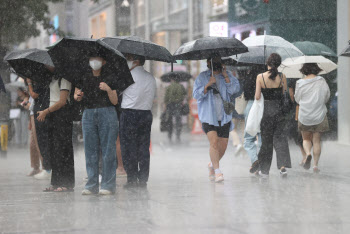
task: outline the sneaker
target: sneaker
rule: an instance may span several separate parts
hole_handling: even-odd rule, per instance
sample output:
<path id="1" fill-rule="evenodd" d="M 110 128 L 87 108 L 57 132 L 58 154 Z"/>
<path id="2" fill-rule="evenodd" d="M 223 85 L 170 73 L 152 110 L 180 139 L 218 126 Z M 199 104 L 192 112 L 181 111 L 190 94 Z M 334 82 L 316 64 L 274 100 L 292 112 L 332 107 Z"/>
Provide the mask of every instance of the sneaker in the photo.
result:
<path id="1" fill-rule="evenodd" d="M 240 144 L 238 145 L 237 146 L 235 153 L 234 152 L 235 157 L 238 157 L 241 153 L 243 149 L 243 146 Z"/>
<path id="2" fill-rule="evenodd" d="M 124 169 L 120 170 L 117 169 L 116 172 L 116 176 L 119 177 L 126 177 L 127 175 L 126 171 Z"/>
<path id="3" fill-rule="evenodd" d="M 269 175 L 267 174 L 265 174 L 260 171 L 259 170 L 259 175 L 261 179 L 268 179 L 269 177 Z"/>
<path id="4" fill-rule="evenodd" d="M 214 181 L 215 179 L 215 171 L 213 167 L 212 168 L 211 163 L 209 163 L 208 166 L 209 175 L 209 179 L 210 181 Z"/>
<path id="5" fill-rule="evenodd" d="M 34 176 L 35 179 L 42 180 L 51 179 L 51 171 L 49 172 L 45 171 L 47 170 L 42 170 L 41 172 L 35 175 Z"/>
<path id="6" fill-rule="evenodd" d="M 253 174 L 254 173 L 258 171 L 259 167 L 259 162 L 257 159 L 252 165 L 249 171 L 249 172 Z"/>
<path id="7" fill-rule="evenodd" d="M 303 166 L 305 170 L 306 168 L 306 170 L 310 169 L 311 165 L 312 156 L 310 155 L 308 155 L 306 160 Z"/>
<path id="8" fill-rule="evenodd" d="M 30 176 L 30 177 L 35 175 L 41 172 L 39 169 L 34 169 L 26 176 Z"/>
<path id="9" fill-rule="evenodd" d="M 287 175 L 287 170 L 283 167 L 280 171 L 280 175 L 283 177 L 286 177 Z"/>
<path id="10" fill-rule="evenodd" d="M 92 195 L 93 193 L 93 192 L 87 189 L 85 189 L 82 191 L 82 195 Z"/>
<path id="11" fill-rule="evenodd" d="M 112 195 L 113 193 L 113 192 L 109 190 L 102 189 L 99 191 L 99 195 Z"/>
<path id="12" fill-rule="evenodd" d="M 317 166 L 314 166 L 313 169 L 314 174 L 315 173 L 319 173 L 320 171 Z"/>
<path id="13" fill-rule="evenodd" d="M 215 174 L 215 183 L 219 183 L 224 181 L 224 178 L 222 173 L 218 173 L 220 174 Z"/>

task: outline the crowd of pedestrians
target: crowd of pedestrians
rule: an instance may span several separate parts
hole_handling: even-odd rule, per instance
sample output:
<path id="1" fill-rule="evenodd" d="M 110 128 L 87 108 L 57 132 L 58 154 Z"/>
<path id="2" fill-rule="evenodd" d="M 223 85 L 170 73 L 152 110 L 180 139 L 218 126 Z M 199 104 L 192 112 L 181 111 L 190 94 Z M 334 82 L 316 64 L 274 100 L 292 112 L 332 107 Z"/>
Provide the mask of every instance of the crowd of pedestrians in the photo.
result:
<path id="1" fill-rule="evenodd" d="M 46 71 L 43 75 L 43 82 L 37 82 L 26 78 L 29 93 L 19 88 L 17 104 L 22 111 L 30 110 L 30 154 L 32 171 L 28 174 L 38 179 L 51 179 L 51 183 L 43 192 L 65 192 L 74 191 L 75 181 L 74 151 L 72 141 L 73 122 L 77 114 L 83 112 L 81 119 L 84 143 L 87 179 L 82 195 L 110 195 L 116 193 L 116 175 L 127 175 L 127 182 L 124 187 L 146 187 L 149 178 L 151 129 L 153 118 L 151 111 L 156 94 L 156 79 L 143 68 L 145 57 L 139 55 L 124 53 L 130 73 L 134 83 L 127 87 L 122 93 L 118 93 L 118 84 L 114 74 L 109 71 L 104 53 L 89 53 L 89 58 L 83 66 L 90 67 L 85 74 L 81 74 L 74 84 L 58 74 L 53 66 L 45 65 Z M 330 96 L 329 88 L 324 78 L 317 75 L 322 71 L 316 63 L 305 63 L 300 70 L 304 78 L 287 82 L 286 76 L 278 71 L 282 61 L 281 55 L 273 53 L 266 59 L 266 66 L 253 64 L 239 81 L 227 68 L 220 56 L 213 56 L 207 60 L 207 70 L 200 73 L 195 80 L 193 90 L 193 98 L 197 100 L 198 108 L 198 117 L 209 142 L 210 163 L 208 163 L 209 179 L 218 183 L 225 180 L 220 167 L 220 161 L 225 154 L 230 133 L 237 153 L 246 150 L 251 162 L 249 172 L 263 178 L 268 178 L 274 150 L 277 158 L 277 168 L 282 176 L 287 176 L 287 168 L 291 168 L 291 161 L 287 136 L 291 134 L 299 147 L 303 158 L 300 164 L 308 170 L 314 157 L 313 172 L 319 173 L 318 164 L 321 152 L 321 134 L 329 130 L 326 105 Z M 173 131 L 173 118 L 175 118 L 175 133 L 177 141 L 180 141 L 184 103 L 187 94 L 185 89 L 176 79 L 172 79 L 170 86 L 166 89 L 164 101 L 171 125 L 168 130 L 168 138 L 172 139 Z M 256 135 L 251 135 L 244 130 L 243 134 L 244 142 L 240 141 L 237 126 L 247 123 L 253 103 L 263 98 L 264 110 L 260 125 L 261 132 Z M 286 98 L 290 98 L 293 104 L 289 111 L 293 117 L 289 120 L 283 106 Z M 233 104 L 238 98 L 246 104 L 238 113 Z M 291 126 L 287 132 L 285 125 Z"/>

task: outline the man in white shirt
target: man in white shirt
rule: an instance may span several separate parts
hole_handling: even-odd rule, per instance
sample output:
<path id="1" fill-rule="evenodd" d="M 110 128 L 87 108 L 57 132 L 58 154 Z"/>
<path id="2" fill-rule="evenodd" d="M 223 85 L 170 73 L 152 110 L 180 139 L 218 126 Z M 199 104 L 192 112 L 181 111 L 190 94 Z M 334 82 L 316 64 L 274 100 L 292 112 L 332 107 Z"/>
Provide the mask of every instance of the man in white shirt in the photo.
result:
<path id="1" fill-rule="evenodd" d="M 121 104 L 122 112 L 120 120 L 120 135 L 123 163 L 127 173 L 127 182 L 126 187 L 131 187 L 137 185 L 141 187 L 146 187 L 149 175 L 150 155 L 149 149 L 151 133 L 151 128 L 153 117 L 151 111 L 152 106 L 156 93 L 156 80 L 152 75 L 143 68 L 145 61 L 144 57 L 127 54 L 125 55 L 131 73 L 135 83 L 128 87 L 123 93 L 122 103 Z"/>

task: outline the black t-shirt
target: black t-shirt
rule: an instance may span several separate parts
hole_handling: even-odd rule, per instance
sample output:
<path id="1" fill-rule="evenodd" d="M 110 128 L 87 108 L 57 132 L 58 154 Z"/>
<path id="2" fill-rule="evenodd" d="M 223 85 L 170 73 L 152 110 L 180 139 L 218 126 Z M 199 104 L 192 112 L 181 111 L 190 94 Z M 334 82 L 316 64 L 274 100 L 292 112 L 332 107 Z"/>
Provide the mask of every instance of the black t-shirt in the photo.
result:
<path id="1" fill-rule="evenodd" d="M 82 79 L 81 84 L 78 86 L 82 87 L 82 92 L 84 93 L 83 102 L 84 108 L 88 109 L 92 109 L 105 107 L 114 106 L 110 101 L 108 95 L 106 91 L 100 90 L 99 86 L 101 82 L 105 82 L 112 90 L 116 90 L 116 86 L 115 77 L 112 75 L 102 75 L 97 77 L 90 73 L 90 74 L 85 75 Z"/>

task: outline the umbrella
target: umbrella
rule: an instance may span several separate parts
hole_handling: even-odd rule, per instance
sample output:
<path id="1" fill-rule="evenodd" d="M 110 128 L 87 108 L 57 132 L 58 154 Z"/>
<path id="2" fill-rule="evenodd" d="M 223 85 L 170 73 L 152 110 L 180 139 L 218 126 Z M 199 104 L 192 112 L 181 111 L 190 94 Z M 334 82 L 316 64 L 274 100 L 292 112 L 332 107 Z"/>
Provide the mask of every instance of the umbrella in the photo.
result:
<path id="1" fill-rule="evenodd" d="M 261 64 L 265 64 L 268 57 L 273 53 L 278 53 L 282 57 L 282 61 L 288 58 L 298 57 L 304 54 L 295 46 L 293 44 L 278 36 L 261 35 L 257 36 L 250 37 L 242 41 L 244 45 L 248 47 L 249 52 L 247 53 L 236 56 L 231 56 L 231 58 L 236 59 L 240 63 Z"/>
<path id="2" fill-rule="evenodd" d="M 184 44 L 179 47 L 176 51 L 173 56 L 175 60 L 199 60 L 206 59 L 214 57 L 226 57 L 242 53 L 248 52 L 248 48 L 244 44 L 238 40 L 234 38 L 222 37 L 204 37 Z"/>
<path id="3" fill-rule="evenodd" d="M 171 82 L 171 79 L 173 79 L 179 82 L 184 82 L 190 80 L 192 78 L 191 74 L 190 74 L 186 72 L 180 71 L 176 71 L 174 72 L 169 72 L 165 74 L 164 74 L 160 77 L 163 82 Z"/>
<path id="4" fill-rule="evenodd" d="M 2 91 L 6 92 L 5 86 L 1 76 L 0 77 L 0 93 Z"/>
<path id="5" fill-rule="evenodd" d="M 309 55 L 314 56 L 319 55 L 333 57 L 337 57 L 337 56 L 332 49 L 331 49 L 327 46 L 321 43 L 308 41 L 299 41 L 293 43 L 298 49 L 304 53 L 304 55 Z"/>
<path id="6" fill-rule="evenodd" d="M 10 64 L 16 74 L 23 77 L 29 78 L 36 81 L 40 81 L 44 79 L 49 73 L 45 65 L 51 66 L 53 67 L 54 65 L 49 55 L 46 50 L 32 49 L 25 50 L 15 51 L 8 54 L 4 59 L 6 61 Z"/>
<path id="7" fill-rule="evenodd" d="M 137 55 L 145 57 L 146 60 L 152 60 L 166 62 L 170 63 L 174 61 L 170 52 L 165 48 L 150 41 L 141 38 L 136 36 L 120 36 L 116 37 L 107 37 L 100 39 L 104 42 L 122 53 L 125 53 Z"/>
<path id="8" fill-rule="evenodd" d="M 5 85 L 5 88 L 10 91 L 12 92 L 16 92 L 19 88 L 23 88 L 23 89 L 25 88 L 25 84 L 24 81 L 14 81 L 16 82 L 12 82 Z"/>
<path id="9" fill-rule="evenodd" d="M 94 56 L 99 56 L 104 58 L 107 62 L 103 70 L 115 75 L 115 81 L 118 88 L 116 92 L 120 93 L 123 91 L 134 82 L 124 57 L 119 51 L 113 48 L 101 40 L 82 38 L 63 38 L 57 43 L 50 47 L 48 52 L 51 57 L 56 69 L 55 72 L 76 85 L 85 74 L 91 71 L 89 64 L 89 57 Z"/>
<path id="10" fill-rule="evenodd" d="M 350 42 L 349 40 L 349 45 L 344 49 L 340 55 L 341 56 L 343 56 L 350 57 Z"/>
<path id="11" fill-rule="evenodd" d="M 302 78 L 303 74 L 299 71 L 305 63 L 317 63 L 317 65 L 323 70 L 318 74 L 326 74 L 336 69 L 338 67 L 335 63 L 328 59 L 322 56 L 300 56 L 302 57 L 293 58 L 289 58 L 283 61 L 281 66 L 279 67 L 279 71 L 285 74 L 287 78 Z"/>

